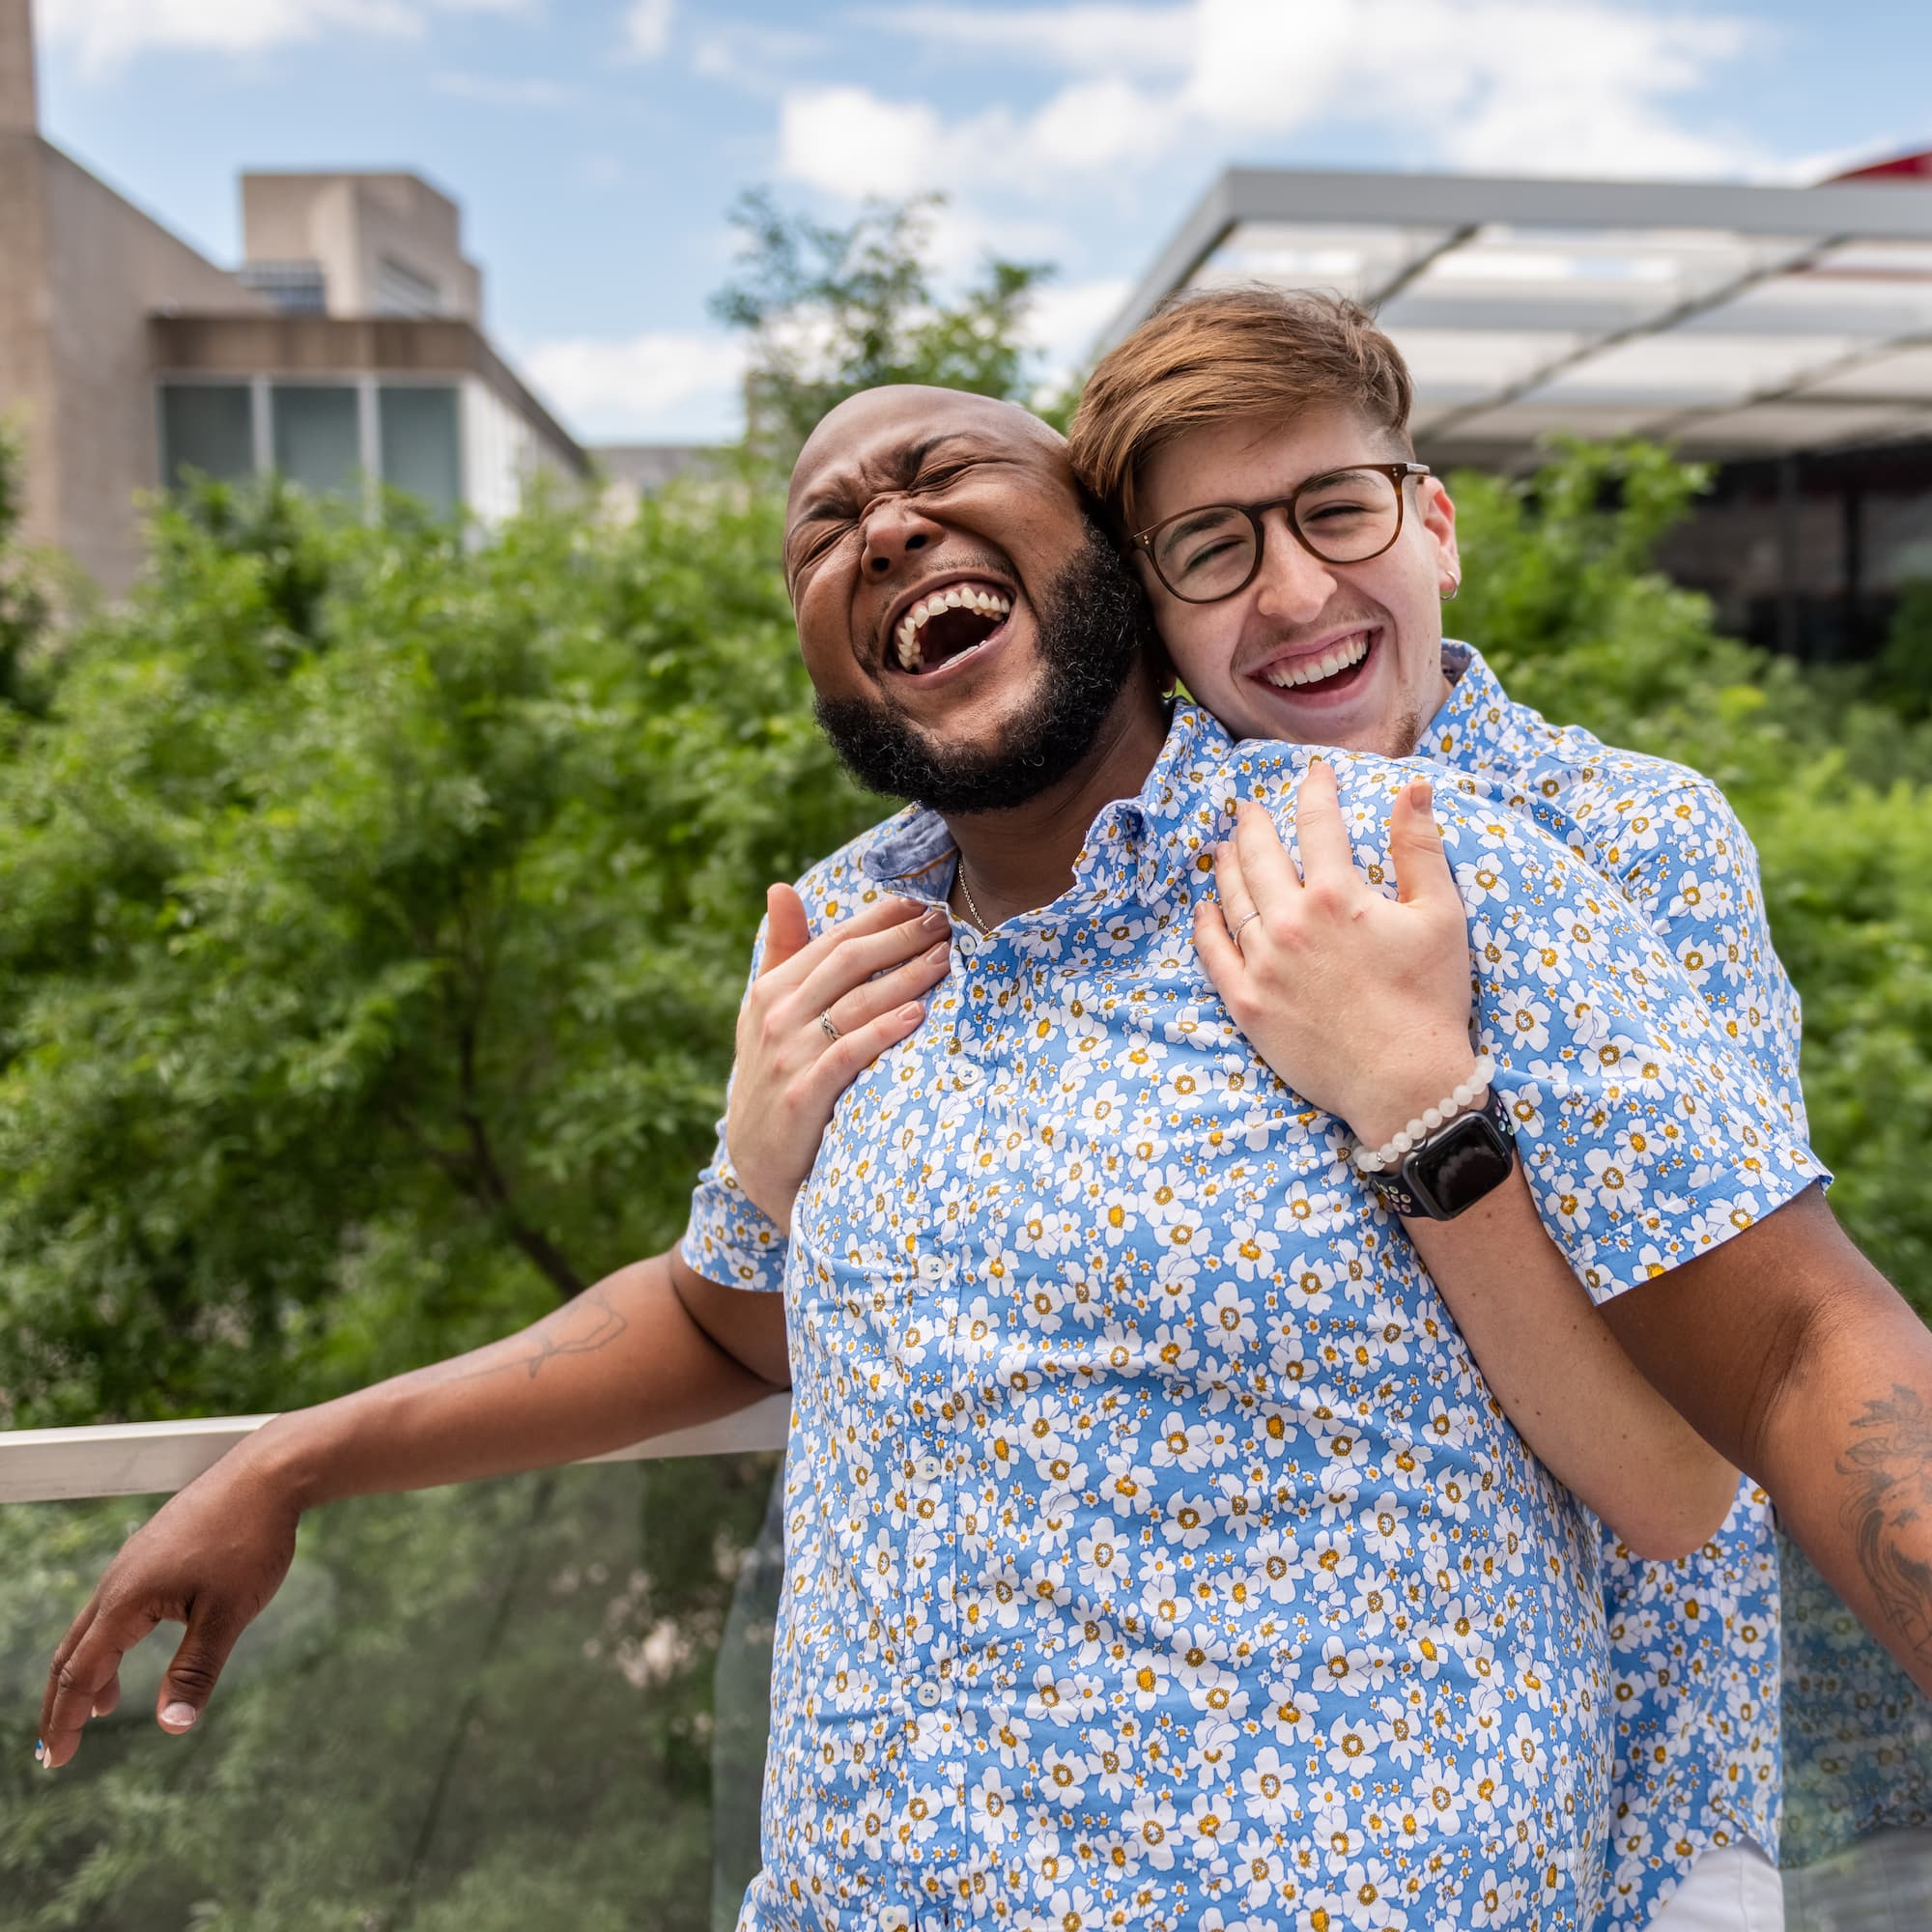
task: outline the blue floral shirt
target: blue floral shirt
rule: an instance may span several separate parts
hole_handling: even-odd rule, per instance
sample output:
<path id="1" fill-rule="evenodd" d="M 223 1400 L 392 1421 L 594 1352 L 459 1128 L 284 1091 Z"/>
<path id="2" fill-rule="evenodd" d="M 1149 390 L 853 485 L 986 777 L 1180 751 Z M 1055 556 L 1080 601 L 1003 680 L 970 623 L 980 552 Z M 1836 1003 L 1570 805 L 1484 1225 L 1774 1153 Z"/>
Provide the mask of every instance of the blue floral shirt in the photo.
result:
<path id="1" fill-rule="evenodd" d="M 1605 1536 L 1605 1605 L 1617 1713 L 1612 1923 L 1641 1926 L 1705 1847 L 1747 1836 L 1778 1853 L 1781 1769 L 1790 1787 L 1782 1835 L 1788 1862 L 1806 1863 L 1880 1826 L 1932 1824 L 1932 1708 L 1792 1543 L 1776 1535 L 1766 1495 L 1747 1481 L 1723 1530 L 1702 1553 L 1670 1565 L 1641 1563 Z M 1508 696 L 1478 652 L 1450 642 L 1443 658 L 1455 691 L 1423 735 L 1422 751 L 1508 793 L 1624 891 L 1695 984 L 1772 1113 L 1795 1139 L 1806 1134 L 1800 1078 L 1801 1007 L 1771 941 L 1753 846 L 1715 783 L 1670 761 L 1608 747 L 1582 728 L 1555 726 Z"/>
<path id="2" fill-rule="evenodd" d="M 759 1874 L 741 1926 L 1366 1927 L 1588 1927 L 1602 1911 L 1614 1722 L 1596 1525 L 1528 1453 L 1492 1397 L 1414 1251 L 1353 1173 L 1346 1130 L 1282 1085 L 1239 1035 L 1194 956 L 1189 921 L 1236 793 L 1260 797 L 1284 826 L 1305 751 L 1231 742 L 1207 714 L 1182 706 L 1145 787 L 1097 815 L 1065 895 L 983 936 L 963 928 L 925 1022 L 846 1091 L 783 1237 L 742 1196 L 722 1147 L 696 1192 L 684 1255 L 707 1278 L 785 1293 L 793 1376 L 785 1553 Z M 1544 1218 L 1595 1295 L 1607 1298 L 1728 1237 L 1817 1178 L 1808 1151 L 1766 1121 L 1683 969 L 1591 868 L 1474 781 L 1438 813 L 1472 919 L 1482 1043 L 1495 1054 Z M 954 856 L 942 819 L 909 809 L 812 870 L 800 887 L 815 926 L 884 892 L 943 899 Z M 1337 759 L 1356 852 L 1387 890 L 1386 814 L 1411 765 Z"/>

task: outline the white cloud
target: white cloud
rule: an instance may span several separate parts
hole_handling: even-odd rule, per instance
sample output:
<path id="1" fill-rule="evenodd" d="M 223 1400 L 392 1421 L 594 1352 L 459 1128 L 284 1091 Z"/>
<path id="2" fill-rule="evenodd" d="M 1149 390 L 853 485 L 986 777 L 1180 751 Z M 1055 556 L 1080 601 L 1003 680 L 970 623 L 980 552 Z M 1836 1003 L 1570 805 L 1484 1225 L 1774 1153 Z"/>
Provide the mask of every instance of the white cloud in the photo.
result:
<path id="1" fill-rule="evenodd" d="M 675 0 L 632 0 L 622 20 L 622 41 L 625 53 L 632 59 L 647 61 L 661 57 L 668 45 L 673 19 Z"/>
<path id="2" fill-rule="evenodd" d="M 1749 29 L 1740 17 L 1668 14 L 1593 0 L 1326 0 L 1321 8 L 1287 7 L 1278 0 L 1201 0 L 1148 8 L 1076 3 L 1030 10 L 923 6 L 864 17 L 963 58 L 966 68 L 934 102 L 850 86 L 791 89 L 781 103 L 780 173 L 833 193 L 895 195 L 923 188 L 1059 193 L 1071 176 L 1122 178 L 1190 156 L 1192 167 L 1233 139 L 1277 138 L 1318 127 L 1367 126 L 1391 135 L 1390 164 L 1440 164 L 1494 172 L 1633 176 L 1733 176 L 1761 171 L 1767 159 L 1757 146 L 1681 113 L 1676 98 L 1697 89 L 1747 49 Z M 948 117 L 949 102 L 975 97 L 966 72 L 1018 56 L 1068 76 L 1065 85 L 1025 115 L 1001 106 Z"/>
<path id="3" fill-rule="evenodd" d="M 720 420 L 731 414 L 745 364 L 745 347 L 736 339 L 723 335 L 652 330 L 628 339 L 570 338 L 539 343 L 519 356 L 519 364 L 533 384 L 580 433 L 595 440 L 668 434 L 669 418 L 695 402 L 713 401 Z"/>
<path id="4" fill-rule="evenodd" d="M 861 86 L 839 86 L 793 90 L 781 102 L 778 167 L 780 175 L 839 195 L 898 197 L 926 190 L 1003 186 L 1038 191 L 1072 174 L 1104 172 L 1167 146 L 1177 129 L 1177 106 L 1116 77 L 1075 82 L 1025 118 L 1002 106 L 949 125 L 927 102 L 890 100 Z"/>
<path id="5" fill-rule="evenodd" d="M 1042 10 L 996 9 L 940 5 L 916 5 L 897 10 L 867 9 L 853 16 L 861 25 L 910 36 L 943 47 L 992 56 L 1012 56 L 1068 70 L 1171 75 L 1189 62 L 1194 37 L 1194 9 L 1186 5 L 1075 4 Z"/>
<path id="6" fill-rule="evenodd" d="M 875 194 L 900 196 L 923 191 L 946 178 L 946 157 L 940 151 L 947 138 L 939 114 L 927 104 L 892 102 L 860 86 L 838 86 L 793 91 L 781 102 L 779 173 L 835 193 L 859 198 Z"/>
<path id="7" fill-rule="evenodd" d="M 47 43 L 72 47 L 86 72 L 99 74 L 154 48 L 246 55 L 340 32 L 416 39 L 425 32 L 429 14 L 440 11 L 520 14 L 530 11 L 532 0 L 38 0 L 37 22 Z"/>
<path id="8" fill-rule="evenodd" d="M 576 90 L 562 83 L 537 78 L 504 79 L 460 71 L 435 73 L 430 84 L 435 92 L 487 105 L 522 108 L 552 109 L 567 106 L 577 98 Z"/>

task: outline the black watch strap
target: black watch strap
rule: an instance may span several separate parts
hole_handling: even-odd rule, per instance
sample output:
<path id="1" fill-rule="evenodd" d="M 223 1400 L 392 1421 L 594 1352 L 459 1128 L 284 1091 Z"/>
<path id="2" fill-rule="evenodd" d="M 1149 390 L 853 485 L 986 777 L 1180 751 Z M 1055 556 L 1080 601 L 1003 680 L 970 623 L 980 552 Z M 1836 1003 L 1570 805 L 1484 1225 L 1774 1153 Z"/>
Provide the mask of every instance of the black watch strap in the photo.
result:
<path id="1" fill-rule="evenodd" d="M 1515 1124 L 1504 1094 L 1492 1084 L 1485 1107 L 1451 1119 L 1407 1151 L 1394 1170 L 1366 1176 L 1382 1204 L 1397 1215 L 1410 1218 L 1452 1219 L 1506 1179 L 1514 1159 Z"/>

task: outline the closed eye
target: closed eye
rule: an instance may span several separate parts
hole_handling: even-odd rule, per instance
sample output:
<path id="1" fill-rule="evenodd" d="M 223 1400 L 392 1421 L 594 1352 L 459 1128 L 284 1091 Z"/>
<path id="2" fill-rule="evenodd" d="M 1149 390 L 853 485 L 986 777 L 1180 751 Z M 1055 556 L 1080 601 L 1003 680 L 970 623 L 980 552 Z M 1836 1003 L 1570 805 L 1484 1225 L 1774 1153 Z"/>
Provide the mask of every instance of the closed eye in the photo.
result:
<path id="1" fill-rule="evenodd" d="M 857 526 L 847 521 L 823 519 L 794 534 L 792 568 L 796 570 L 819 559 Z"/>

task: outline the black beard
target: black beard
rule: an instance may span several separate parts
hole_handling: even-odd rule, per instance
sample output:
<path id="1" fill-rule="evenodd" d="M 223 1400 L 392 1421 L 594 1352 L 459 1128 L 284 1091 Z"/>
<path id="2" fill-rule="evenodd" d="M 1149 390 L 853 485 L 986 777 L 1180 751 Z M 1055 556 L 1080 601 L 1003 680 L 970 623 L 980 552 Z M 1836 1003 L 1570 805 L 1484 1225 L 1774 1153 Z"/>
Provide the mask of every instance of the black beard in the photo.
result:
<path id="1" fill-rule="evenodd" d="M 939 747 L 889 698 L 816 698 L 816 720 L 847 771 L 865 789 L 952 814 L 1006 810 L 1027 804 L 1068 776 L 1091 751 L 1108 715 L 1153 638 L 1150 610 L 1137 580 L 1092 515 L 1083 515 L 1084 543 L 1035 602 L 1040 672 L 1008 726 L 1005 744 L 989 751 Z"/>

